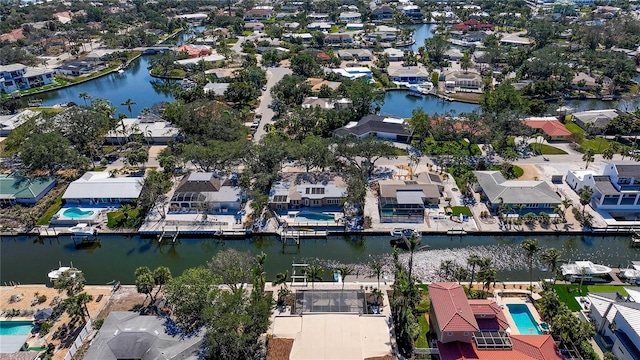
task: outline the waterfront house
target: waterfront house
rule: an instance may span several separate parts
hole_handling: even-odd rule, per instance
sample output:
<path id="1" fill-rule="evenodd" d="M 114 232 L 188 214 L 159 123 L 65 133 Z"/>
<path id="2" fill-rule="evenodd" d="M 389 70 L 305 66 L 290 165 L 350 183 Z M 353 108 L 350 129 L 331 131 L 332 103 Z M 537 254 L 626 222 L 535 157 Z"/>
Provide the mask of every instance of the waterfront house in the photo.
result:
<path id="1" fill-rule="evenodd" d="M 499 41 L 501 45 L 516 47 L 520 47 L 529 46 L 533 44 L 533 40 L 526 37 L 522 37 L 517 34 L 502 33 Z"/>
<path id="2" fill-rule="evenodd" d="M 378 182 L 379 188 L 378 207 L 380 215 L 380 222 L 385 223 L 399 222 L 406 223 L 423 223 L 425 215 L 425 207 L 436 207 L 438 206 L 441 195 L 438 185 L 433 184 L 416 180 L 383 180 Z"/>
<path id="3" fill-rule="evenodd" d="M 419 66 L 412 66 L 410 67 L 389 67 L 388 72 L 391 81 L 396 82 L 414 84 L 420 84 L 428 82 L 431 82 L 431 77 L 429 72 L 426 68 Z"/>
<path id="4" fill-rule="evenodd" d="M 95 337 L 91 342 L 84 359 L 116 360 L 121 359 L 199 359 L 206 333 L 203 329 L 194 335 L 186 336 L 179 336 L 167 333 L 170 329 L 166 325 L 166 319 L 155 315 L 150 316 L 130 311 L 113 311 L 107 316 Z"/>
<path id="5" fill-rule="evenodd" d="M 169 210 L 170 213 L 201 213 L 203 212 L 217 214 L 221 214 L 236 213 L 240 211 L 246 199 L 245 191 L 238 185 L 235 177 L 225 177 L 212 172 L 191 172 L 183 177 L 179 183 L 170 201 Z"/>
<path id="6" fill-rule="evenodd" d="M 551 187 L 546 181 L 536 180 L 506 180 L 500 171 L 473 171 L 477 179 L 477 183 L 474 190 L 481 193 L 482 197 L 486 202 L 488 208 L 495 212 L 499 209 L 508 216 L 512 214 L 522 215 L 532 212 L 536 214 L 543 212 L 550 214 L 554 214 L 553 208 L 561 205 L 561 198 Z"/>
<path id="7" fill-rule="evenodd" d="M 359 61 L 371 61 L 373 58 L 373 54 L 367 49 L 342 49 L 337 51 L 337 55 L 343 60 L 353 60 L 355 59 Z"/>
<path id="8" fill-rule="evenodd" d="M 365 35 L 365 39 L 370 42 L 386 43 L 390 44 L 396 42 L 398 38 L 397 32 L 393 31 L 376 31 Z"/>
<path id="9" fill-rule="evenodd" d="M 331 71 L 341 76 L 350 80 L 354 80 L 360 78 L 364 78 L 370 81 L 372 81 L 373 78 L 371 69 L 364 67 L 345 67 L 347 68 L 332 69 Z"/>
<path id="10" fill-rule="evenodd" d="M 106 64 L 101 61 L 93 61 L 73 60 L 69 60 L 64 62 L 60 65 L 55 68 L 55 73 L 58 74 L 72 76 L 79 76 L 86 75 L 102 70 L 106 68 Z"/>
<path id="11" fill-rule="evenodd" d="M 631 212 L 636 213 L 640 212 L 640 163 L 633 161 L 609 161 L 605 160 L 600 165 L 599 171 L 585 170 L 572 170 L 567 173 L 565 180 L 569 186 L 577 192 L 585 186 L 589 186 L 593 191 L 593 195 L 591 205 L 598 210 L 603 210 L 614 214 Z"/>
<path id="12" fill-rule="evenodd" d="M 610 122 L 622 113 L 616 109 L 603 109 L 601 110 L 593 110 L 578 112 L 571 114 L 573 121 L 584 130 L 593 133 L 601 133 L 607 127 Z"/>
<path id="13" fill-rule="evenodd" d="M 67 205 L 83 205 L 106 204 L 106 205 L 128 203 L 134 203 L 138 198 L 141 192 L 144 180 L 140 177 L 111 177 L 108 172 L 86 172 L 82 177 L 74 181 L 69 185 L 62 198 Z"/>
<path id="14" fill-rule="evenodd" d="M 629 296 L 623 296 L 619 292 L 613 293 L 589 293 L 588 297 L 589 311 L 589 318 L 593 321 L 597 336 L 606 351 L 610 351 L 620 360 L 635 360 L 640 358 L 640 303 L 635 300 L 632 294 L 639 294 L 634 288 L 623 288 L 629 292 Z"/>
<path id="15" fill-rule="evenodd" d="M 5 206 L 10 206 L 16 204 L 33 205 L 48 193 L 56 185 L 56 179 L 53 177 L 31 177 L 23 176 L 15 171 L 9 174 L 0 174 L 0 205 Z"/>
<path id="16" fill-rule="evenodd" d="M 28 120 L 38 115 L 38 113 L 30 110 L 24 110 L 19 113 L 10 115 L 0 115 L 0 137 L 7 137 L 14 130 L 23 124 Z"/>
<path id="17" fill-rule="evenodd" d="M 273 10 L 271 9 L 259 8 L 254 8 L 244 13 L 244 20 L 247 21 L 254 21 L 267 20 L 271 18 L 273 14 Z"/>
<path id="18" fill-rule="evenodd" d="M 484 86 L 482 77 L 479 73 L 470 71 L 452 71 L 445 74 L 446 91 L 451 92 L 474 92 L 479 93 L 483 92 Z"/>
<path id="19" fill-rule="evenodd" d="M 542 131 L 543 133 L 547 135 L 550 141 L 569 141 L 572 135 L 572 134 L 557 118 L 553 117 L 543 117 L 539 118 L 528 118 L 523 120 L 524 124 L 534 129 Z"/>
<path id="20" fill-rule="evenodd" d="M 218 54 L 212 53 L 212 54 L 200 57 L 190 58 L 192 57 L 186 59 L 176 60 L 175 63 L 184 67 L 190 68 L 202 63 L 220 64 L 225 60 L 224 56 Z"/>
<path id="21" fill-rule="evenodd" d="M 604 76 L 595 76 L 597 75 L 582 72 L 578 72 L 574 77 L 571 82 L 572 88 L 579 90 L 590 90 L 594 89 L 599 86 L 603 89 L 607 89 L 611 86 L 612 80 L 611 78 Z"/>
<path id="22" fill-rule="evenodd" d="M 370 114 L 365 116 L 358 122 L 351 122 L 333 132 L 334 136 L 350 136 L 361 139 L 370 136 L 375 136 L 382 139 L 386 139 L 399 142 L 408 142 L 411 136 L 411 132 L 404 119 L 388 117 Z"/>
<path id="23" fill-rule="evenodd" d="M 415 20 L 420 20 L 420 21 L 424 18 L 424 14 L 423 14 L 421 9 L 419 6 L 412 4 L 406 4 L 408 5 L 400 6 L 399 8 L 402 13 L 407 16 Z"/>
<path id="24" fill-rule="evenodd" d="M 26 90 L 52 84 L 54 81 L 54 72 L 51 70 L 34 67 L 30 67 L 17 63 L 6 65 L 0 66 L 0 93 L 12 93 L 17 91 Z"/>
<path id="25" fill-rule="evenodd" d="M 488 299 L 476 300 L 467 299 L 462 286 L 456 283 L 436 283 L 429 284 L 429 295 L 431 304 L 429 314 L 430 331 L 435 338 L 440 360 L 454 360 L 471 359 L 480 360 L 503 359 L 534 360 L 561 360 L 563 357 L 551 335 L 533 335 L 511 334 L 517 329 L 510 329 L 506 316 L 502 308 L 493 301 Z"/>
<path id="26" fill-rule="evenodd" d="M 213 51 L 211 47 L 207 45 L 199 45 L 188 44 L 177 47 L 173 50 L 177 53 L 186 53 L 190 58 L 194 58 L 206 56 L 211 55 Z"/>
<path id="27" fill-rule="evenodd" d="M 489 23 L 484 23 L 479 21 L 475 19 L 471 19 L 465 21 L 461 23 L 455 24 L 450 27 L 451 30 L 464 31 L 471 31 L 469 30 L 478 31 L 482 31 L 493 30 L 493 25 Z"/>
<path id="28" fill-rule="evenodd" d="M 137 138 L 142 138 L 146 144 L 166 144 L 170 141 L 177 141 L 179 134 L 179 129 L 169 122 L 163 120 L 159 117 L 151 115 L 142 115 L 135 118 L 126 118 L 119 121 L 114 130 L 109 131 L 104 139 L 107 144 L 124 144 Z"/>
<path id="29" fill-rule="evenodd" d="M 384 49 L 383 54 L 386 55 L 388 60 L 393 62 L 398 61 L 402 61 L 404 57 L 404 51 L 394 48 L 386 48 L 388 49 Z"/>
<path id="30" fill-rule="evenodd" d="M 307 173 L 299 173 L 297 174 L 290 174 L 285 178 L 273 184 L 269 193 L 269 197 L 268 206 L 272 209 L 300 209 L 304 207 L 341 207 L 347 196 L 347 187 L 342 178 L 325 174 L 318 175 Z"/>

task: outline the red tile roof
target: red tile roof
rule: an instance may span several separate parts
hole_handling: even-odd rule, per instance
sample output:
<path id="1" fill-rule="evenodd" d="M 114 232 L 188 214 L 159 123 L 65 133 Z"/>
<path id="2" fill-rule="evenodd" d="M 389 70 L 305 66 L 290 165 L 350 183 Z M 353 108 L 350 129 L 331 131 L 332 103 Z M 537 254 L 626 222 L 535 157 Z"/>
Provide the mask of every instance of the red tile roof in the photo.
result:
<path id="1" fill-rule="evenodd" d="M 509 326 L 509 325 L 502 309 L 495 301 L 487 299 L 470 300 L 468 301 L 481 330 L 506 330 Z"/>
<path id="2" fill-rule="evenodd" d="M 463 331 L 478 331 L 479 327 L 467 299 L 463 288 L 458 283 L 433 283 L 429 286 L 429 290 L 431 301 L 431 305 L 434 310 L 436 319 L 441 332 L 450 331 L 454 331 L 458 332 Z"/>
<path id="3" fill-rule="evenodd" d="M 513 360 L 561 360 L 562 358 L 555 343 L 550 335 L 513 335 L 511 338 L 513 345 L 513 349 L 502 349 L 478 350 L 474 344 L 459 342 L 444 343 L 438 342 L 437 346 L 439 350 L 441 360 L 502 360 L 506 359 Z"/>
<path id="4" fill-rule="evenodd" d="M 0 41 L 9 41 L 11 42 L 19 40 L 17 39 L 21 39 L 25 38 L 22 28 L 18 28 L 20 29 L 15 29 L 8 33 L 7 33 L 0 35 Z"/>
<path id="5" fill-rule="evenodd" d="M 556 120 L 542 119 L 530 118 L 532 119 L 523 120 L 524 124 L 535 129 L 540 129 L 545 133 L 551 136 L 570 136 L 571 133 L 560 121 Z"/>
<path id="6" fill-rule="evenodd" d="M 451 26 L 451 29 L 456 30 L 469 30 L 470 28 L 470 26 L 468 26 L 462 23 L 458 24 L 456 24 Z"/>

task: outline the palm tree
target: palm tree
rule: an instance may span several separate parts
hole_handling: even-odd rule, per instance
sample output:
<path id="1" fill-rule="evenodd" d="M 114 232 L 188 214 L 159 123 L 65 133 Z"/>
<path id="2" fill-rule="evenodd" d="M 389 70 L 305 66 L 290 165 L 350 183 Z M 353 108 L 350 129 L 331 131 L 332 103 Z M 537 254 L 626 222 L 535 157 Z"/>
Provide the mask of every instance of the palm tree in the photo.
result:
<path id="1" fill-rule="evenodd" d="M 312 289 L 314 289 L 314 284 L 316 280 L 322 281 L 322 275 L 323 275 L 325 271 L 322 267 L 315 265 L 309 265 L 304 269 L 304 273 L 306 277 L 312 284 Z"/>
<path id="2" fill-rule="evenodd" d="M 561 203 L 563 207 L 563 218 L 566 219 L 566 212 L 568 209 L 568 208 L 572 206 L 572 200 L 566 197 L 562 199 Z"/>
<path id="3" fill-rule="evenodd" d="M 470 255 L 467 259 L 467 263 L 468 267 L 471 267 L 471 275 L 469 287 L 471 290 L 475 277 L 475 272 L 476 266 L 480 265 L 481 259 L 476 253 Z"/>
<path id="4" fill-rule="evenodd" d="M 131 117 L 132 115 L 132 105 L 134 105 L 138 104 L 131 99 L 129 98 L 122 103 L 121 104 L 122 106 L 126 106 L 128 111 L 130 114 Z"/>
<path id="5" fill-rule="evenodd" d="M 530 288 L 531 294 L 533 294 L 532 281 L 533 256 L 541 250 L 540 246 L 537 239 L 528 239 L 521 244 L 521 248 L 526 252 L 526 258 L 529 266 L 530 280 Z"/>
<path id="6" fill-rule="evenodd" d="M 560 254 L 558 250 L 554 248 L 550 248 L 544 252 L 540 255 L 541 261 L 548 266 L 548 270 L 552 272 L 554 276 L 553 281 L 553 285 L 555 285 L 557 277 L 558 265 L 560 261 Z"/>
<path id="7" fill-rule="evenodd" d="M 595 151 L 592 149 L 587 149 L 583 155 L 582 158 L 583 161 L 585 161 L 585 169 L 587 169 L 589 164 L 595 160 L 594 154 L 595 156 Z"/>
<path id="8" fill-rule="evenodd" d="M 81 307 L 83 309 L 83 313 L 86 313 L 87 316 L 90 317 L 90 314 L 87 305 L 88 303 L 93 301 L 93 296 L 84 292 L 79 294 L 74 298 L 76 298 L 76 302 L 80 308 Z M 84 316 L 82 316 L 84 322 L 85 319 Z"/>
<path id="9" fill-rule="evenodd" d="M 453 270 L 452 276 L 460 285 L 461 281 L 467 279 L 468 275 L 468 271 L 465 267 L 457 265 L 456 265 Z"/>
<path id="10" fill-rule="evenodd" d="M 582 213 L 583 218 L 584 216 L 586 208 L 586 207 L 591 201 L 591 199 L 593 195 L 593 189 L 589 186 L 585 186 L 580 189 L 578 193 L 579 195 L 579 200 L 581 204 L 583 206 Z"/>
<path id="11" fill-rule="evenodd" d="M 483 289 L 487 288 L 487 293 L 490 288 L 492 282 L 495 286 L 495 283 L 497 274 L 497 270 L 493 267 L 489 266 L 484 268 L 480 271 L 478 275 L 481 280 L 483 283 Z"/>
<path id="12" fill-rule="evenodd" d="M 444 278 L 448 280 L 450 278 L 454 265 L 453 261 L 451 260 L 442 260 L 440 264 L 440 270 L 443 275 Z"/>
<path id="13" fill-rule="evenodd" d="M 277 273 L 275 279 L 272 283 L 272 286 L 276 287 L 274 286 L 284 285 L 285 289 L 287 287 L 286 283 L 287 283 L 289 275 L 288 270 L 284 270 L 286 271 L 283 273 Z"/>
<path id="14" fill-rule="evenodd" d="M 341 266 L 336 268 L 333 270 L 339 272 L 342 278 L 342 292 L 344 289 L 344 281 L 345 277 L 350 275 L 354 273 L 354 271 L 353 267 L 349 266 Z"/>
<path id="15" fill-rule="evenodd" d="M 171 280 L 172 276 L 171 272 L 169 268 L 164 266 L 160 266 L 153 271 L 154 282 L 158 287 L 153 297 L 154 301 L 161 290 L 163 286 Z"/>
<path id="16" fill-rule="evenodd" d="M 420 242 L 420 239 L 414 234 L 412 234 L 409 238 L 405 237 L 403 237 L 403 238 L 405 245 L 410 252 L 409 267 L 409 278 L 412 279 L 413 261 L 413 257 L 415 250 Z"/>
<path id="17" fill-rule="evenodd" d="M 383 263 L 379 260 L 375 259 L 368 263 L 368 265 L 372 272 L 372 276 L 376 276 L 377 278 L 377 288 L 380 289 L 380 278 L 383 273 Z"/>
<path id="18" fill-rule="evenodd" d="M 91 99 L 93 97 L 86 92 L 82 92 L 78 94 L 79 98 L 83 99 L 85 104 L 86 107 L 87 105 L 87 99 Z"/>

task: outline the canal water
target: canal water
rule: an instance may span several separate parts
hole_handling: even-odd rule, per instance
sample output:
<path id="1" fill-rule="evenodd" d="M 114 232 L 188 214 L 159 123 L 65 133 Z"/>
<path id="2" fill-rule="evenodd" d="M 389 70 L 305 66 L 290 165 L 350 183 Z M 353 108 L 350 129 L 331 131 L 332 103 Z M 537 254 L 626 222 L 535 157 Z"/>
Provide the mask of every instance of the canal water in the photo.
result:
<path id="1" fill-rule="evenodd" d="M 424 41 L 425 39 L 433 37 L 434 34 L 430 31 L 438 25 L 434 24 L 423 24 L 421 25 L 415 26 L 414 34 L 413 36 L 415 43 L 409 47 L 410 49 L 417 53 L 419 47 L 424 45 Z"/>
<path id="2" fill-rule="evenodd" d="M 164 101 L 174 101 L 173 96 L 167 92 L 153 86 L 152 81 L 162 82 L 166 80 L 157 80 L 150 76 L 148 71 L 150 56 L 143 56 L 130 63 L 123 73 L 112 73 L 99 78 L 76 85 L 30 97 L 28 99 L 42 99 L 42 105 L 49 106 L 72 101 L 81 105 L 85 102 L 79 97 L 80 93 L 86 92 L 93 98 L 101 98 L 109 100 L 113 106 L 117 107 L 116 114 L 120 113 L 130 116 L 127 107 L 120 105 L 128 99 L 132 99 L 136 104 L 131 106 L 133 116 L 137 116 L 144 107 L 152 108 L 154 104 Z"/>
<path id="3" fill-rule="evenodd" d="M 422 108 L 425 113 L 430 115 L 450 113 L 453 115 L 458 115 L 462 113 L 467 113 L 479 108 L 477 104 L 466 103 L 455 101 L 445 101 L 433 95 L 429 95 L 422 97 L 409 96 L 407 91 L 388 91 L 385 95 L 384 103 L 381 107 L 379 113 L 383 115 L 391 115 L 404 118 L 408 118 L 412 116 L 412 111 L 417 108 Z"/>
<path id="4" fill-rule="evenodd" d="M 368 273 L 366 264 L 372 256 L 382 256 L 388 258 L 391 251 L 388 237 L 370 237 L 355 239 L 332 237 L 326 240 L 303 240 L 299 249 L 294 246 L 283 247 L 277 238 L 269 237 L 220 242 L 210 239 L 183 239 L 176 245 L 159 245 L 156 240 L 119 236 L 103 236 L 98 248 L 77 250 L 70 237 L 40 240 L 24 237 L 3 237 L 0 243 L 0 283 L 15 281 L 22 283 L 45 283 L 50 270 L 58 267 L 60 261 L 63 265 L 71 263 L 82 270 L 88 284 L 104 284 L 114 279 L 126 283 L 132 283 L 134 270 L 140 266 L 154 267 L 167 265 L 175 276 L 190 267 L 205 266 L 208 260 L 221 249 L 230 248 L 257 254 L 262 251 L 267 254 L 266 269 L 268 279 L 272 280 L 277 272 L 290 271 L 292 262 L 313 262 L 324 266 L 327 270 L 342 264 L 352 264 L 363 274 Z M 425 236 L 421 243 L 430 247 L 415 253 L 414 273 L 425 280 L 440 280 L 439 268 L 441 260 L 451 260 L 466 267 L 465 259 L 472 253 L 491 258 L 498 271 L 498 281 L 528 280 L 526 260 L 519 244 L 527 237 L 519 236 Z M 574 261 L 584 259 L 615 267 L 640 258 L 640 250 L 629 248 L 629 237 L 538 236 L 541 245 L 546 248 L 555 246 L 561 253 L 563 259 Z M 535 276 L 550 276 L 540 270 L 541 265 L 536 263 Z M 400 260 L 408 262 L 408 253 L 403 253 Z M 328 270 L 325 276 L 329 280 L 330 275 Z"/>

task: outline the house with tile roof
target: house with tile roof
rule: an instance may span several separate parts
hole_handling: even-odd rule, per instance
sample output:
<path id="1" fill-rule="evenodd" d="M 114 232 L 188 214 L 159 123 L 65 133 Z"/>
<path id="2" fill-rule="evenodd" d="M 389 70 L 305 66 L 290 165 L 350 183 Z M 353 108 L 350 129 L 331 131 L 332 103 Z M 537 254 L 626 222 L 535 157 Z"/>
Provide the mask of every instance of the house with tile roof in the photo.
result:
<path id="1" fill-rule="evenodd" d="M 551 187 L 546 181 L 536 180 L 506 180 L 500 171 L 473 171 L 477 179 L 477 183 L 473 190 L 481 193 L 482 197 L 486 200 L 487 205 L 492 211 L 496 211 L 500 206 L 506 206 L 512 208 L 514 212 L 521 206 L 524 205 L 523 209 L 519 210 L 519 216 L 531 212 L 537 214 L 541 212 L 545 212 L 555 217 L 553 208 L 560 205 L 561 201 L 560 196 Z"/>
<path id="2" fill-rule="evenodd" d="M 509 326 L 501 307 L 492 300 L 475 300 L 467 299 L 463 287 L 456 283 L 432 283 L 429 287 L 429 293 L 431 304 L 429 315 L 430 328 L 437 342 L 438 353 L 441 360 L 496 360 L 500 359 L 519 360 L 559 360 L 563 359 L 551 335 L 510 335 L 508 330 Z"/>
<path id="3" fill-rule="evenodd" d="M 534 129 L 539 130 L 548 136 L 550 141 L 569 141 L 572 134 L 557 118 L 553 117 L 545 117 L 541 118 L 530 118 L 523 120 L 524 124 Z"/>
<path id="4" fill-rule="evenodd" d="M 588 170 L 570 170 L 566 176 L 566 181 L 569 186 L 577 192 L 585 186 L 589 186 L 593 191 L 593 195 L 591 204 L 595 209 L 609 212 L 613 211 L 636 212 L 640 212 L 640 164 L 635 161 L 603 161 L 600 165 L 599 171 Z"/>

